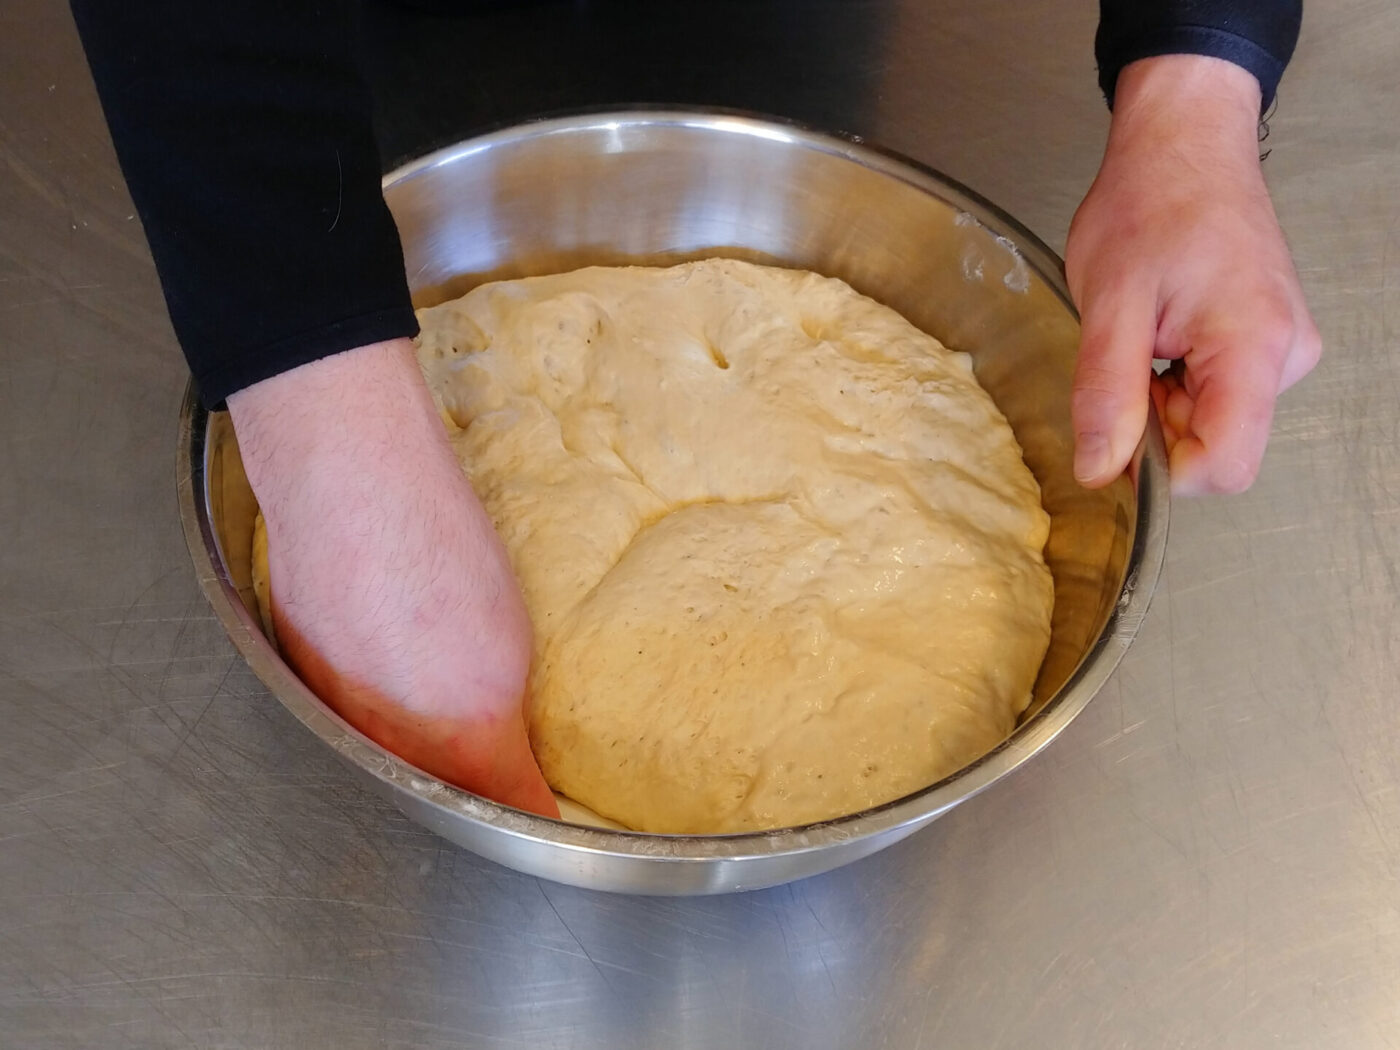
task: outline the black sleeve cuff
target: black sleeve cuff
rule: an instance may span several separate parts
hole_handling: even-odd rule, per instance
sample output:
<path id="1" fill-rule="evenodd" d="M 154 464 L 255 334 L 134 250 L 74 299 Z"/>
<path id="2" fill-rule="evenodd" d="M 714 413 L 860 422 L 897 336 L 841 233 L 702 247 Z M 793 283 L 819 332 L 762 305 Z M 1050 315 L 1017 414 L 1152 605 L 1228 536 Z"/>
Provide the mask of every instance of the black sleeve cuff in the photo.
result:
<path id="1" fill-rule="evenodd" d="M 1170 54 L 1196 54 L 1228 60 L 1252 73 L 1260 82 L 1264 109 L 1271 105 L 1286 66 L 1297 43 L 1302 17 L 1302 0 L 1101 0 L 1101 18 L 1095 45 L 1099 68 L 1099 83 L 1110 108 L 1113 104 L 1117 78 L 1124 67 L 1140 59 Z"/>
<path id="2" fill-rule="evenodd" d="M 237 353 L 191 357 L 191 364 L 202 403 L 210 410 L 221 408 L 229 395 L 258 382 L 312 361 L 359 347 L 396 338 L 417 336 L 419 329 L 414 310 L 405 304 L 394 306 L 330 323 L 320 328 L 300 333 Z"/>

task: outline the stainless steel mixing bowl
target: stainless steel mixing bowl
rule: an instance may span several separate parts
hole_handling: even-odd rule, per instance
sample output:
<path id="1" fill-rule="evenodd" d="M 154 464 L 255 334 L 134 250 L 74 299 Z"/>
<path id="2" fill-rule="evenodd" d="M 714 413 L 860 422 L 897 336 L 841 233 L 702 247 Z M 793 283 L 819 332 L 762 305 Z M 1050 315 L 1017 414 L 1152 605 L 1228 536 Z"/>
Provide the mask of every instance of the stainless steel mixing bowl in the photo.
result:
<path id="1" fill-rule="evenodd" d="M 426 776 L 350 728 L 296 678 L 260 631 L 250 585 L 250 546 L 255 507 L 226 414 L 206 414 L 191 391 L 180 424 L 179 490 L 186 533 L 201 585 L 243 657 L 286 707 L 372 786 L 415 820 L 484 857 L 552 880 L 605 890 L 659 894 L 704 894 L 767 886 L 830 870 L 901 840 L 1026 762 L 1073 719 L 1116 666 L 1145 613 L 1164 554 L 1168 510 L 1165 459 L 1155 424 L 1127 477 L 1101 492 L 1085 492 L 1072 479 L 1068 403 L 1079 329 L 1056 256 L 1029 232 L 984 200 L 933 171 L 853 140 L 726 112 L 631 111 L 544 120 L 499 131 L 432 154 L 389 174 L 383 187 L 402 234 L 409 278 L 419 305 L 433 304 L 488 279 L 554 272 L 590 263 L 659 263 L 712 255 L 736 256 L 800 267 L 838 277 L 894 308 L 949 345 L 971 351 L 978 375 L 1011 422 L 1040 483 L 1053 526 L 1046 553 L 1057 592 L 1052 640 L 1031 707 L 1011 737 L 980 760 L 923 791 L 844 819 L 774 832 L 719 836 L 665 836 L 604 830 L 548 820 L 490 802 Z"/>

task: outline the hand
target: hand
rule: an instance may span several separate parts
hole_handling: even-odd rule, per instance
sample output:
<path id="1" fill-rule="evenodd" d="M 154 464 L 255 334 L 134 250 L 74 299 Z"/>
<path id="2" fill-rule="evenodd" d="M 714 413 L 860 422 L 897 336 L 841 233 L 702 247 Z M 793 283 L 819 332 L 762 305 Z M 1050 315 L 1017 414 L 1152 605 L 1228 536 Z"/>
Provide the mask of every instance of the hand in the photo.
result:
<path id="1" fill-rule="evenodd" d="M 558 809 L 529 748 L 523 709 L 533 634 L 516 581 L 489 519 L 458 466 L 408 340 L 397 340 L 339 354 L 256 384 L 228 398 L 247 472 L 267 526 L 274 623 L 282 652 L 304 681 L 351 724 L 399 756 L 442 779 L 521 809 L 557 817 Z"/>
<path id="2" fill-rule="evenodd" d="M 1067 277 L 1082 318 L 1082 339 L 1072 404 L 1076 440 L 1075 477 L 1092 488 L 1106 484 L 1122 473 L 1144 432 L 1149 395 L 1155 401 L 1167 441 L 1173 490 L 1183 494 L 1242 491 L 1253 482 L 1262 460 L 1277 396 L 1311 370 L 1319 358 L 1320 342 L 1264 184 L 1258 154 L 1259 85 L 1252 75 L 1229 62 L 1200 56 L 1176 55 L 1133 62 L 1119 76 L 1109 141 L 1100 171 L 1071 225 L 1066 252 Z M 1161 378 L 1152 377 L 1152 357 L 1173 360 L 1173 370 Z"/>

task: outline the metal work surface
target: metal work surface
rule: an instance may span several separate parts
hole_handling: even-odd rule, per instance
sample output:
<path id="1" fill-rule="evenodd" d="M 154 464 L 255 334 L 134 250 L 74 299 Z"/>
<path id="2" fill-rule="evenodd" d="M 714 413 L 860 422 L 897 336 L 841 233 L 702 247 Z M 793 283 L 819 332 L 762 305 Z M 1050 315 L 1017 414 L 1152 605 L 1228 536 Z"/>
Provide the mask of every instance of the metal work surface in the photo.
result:
<path id="1" fill-rule="evenodd" d="M 180 531 L 173 481 L 176 420 L 185 374 L 65 7 L 50 0 L 13 0 L 0 15 L 0 890 L 0 1047 L 938 1047 L 1400 1047 L 1400 359 L 1393 345 L 1400 259 L 1400 9 L 1374 0 L 1311 2 L 1298 56 L 1284 83 L 1266 168 L 1328 351 L 1316 374 L 1282 400 L 1263 477 L 1242 497 L 1175 504 L 1164 578 L 1137 641 L 1089 709 L 1029 766 L 902 843 L 857 864 L 783 888 L 697 900 L 617 897 L 542 882 L 473 858 L 374 798 L 251 676 L 200 595 Z M 758 4 L 488 3 L 454 19 L 369 9 L 386 163 L 543 109 L 640 101 L 743 106 L 853 132 L 900 150 L 976 188 L 1057 247 L 1095 168 L 1107 120 L 1092 80 L 1093 3 L 812 0 Z"/>

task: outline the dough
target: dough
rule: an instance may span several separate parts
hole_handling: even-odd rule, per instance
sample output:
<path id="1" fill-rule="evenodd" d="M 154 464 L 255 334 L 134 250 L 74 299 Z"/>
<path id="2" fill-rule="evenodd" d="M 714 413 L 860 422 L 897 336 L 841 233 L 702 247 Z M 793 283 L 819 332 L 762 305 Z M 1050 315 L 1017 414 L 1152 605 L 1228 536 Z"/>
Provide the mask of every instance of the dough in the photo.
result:
<path id="1" fill-rule="evenodd" d="M 485 285 L 460 299 L 421 312 L 420 359 L 460 460 L 503 536 L 537 630 L 530 737 L 544 773 L 555 790 L 630 828 L 654 832 L 715 833 L 788 826 L 832 818 L 906 795 L 956 770 L 1003 740 L 1025 707 L 1048 642 L 1053 585 L 1042 557 L 1049 522 L 1009 426 L 971 374 L 970 361 L 836 279 L 733 261 L 711 260 L 664 269 L 605 268 Z"/>
<path id="2" fill-rule="evenodd" d="M 833 818 L 901 797 L 961 768 L 1003 740 L 1026 705 L 1049 640 L 1052 582 L 1042 557 L 1049 522 L 1009 426 L 972 375 L 970 361 L 836 279 L 733 261 L 712 260 L 665 269 L 602 268 L 481 286 L 463 298 L 420 312 L 419 359 L 459 458 L 506 544 L 536 630 L 530 737 L 545 776 L 557 792 L 628 828 L 664 833 L 719 833 L 788 826 Z M 267 616 L 266 538 L 259 519 L 254 552 L 255 590 Z"/>

